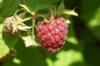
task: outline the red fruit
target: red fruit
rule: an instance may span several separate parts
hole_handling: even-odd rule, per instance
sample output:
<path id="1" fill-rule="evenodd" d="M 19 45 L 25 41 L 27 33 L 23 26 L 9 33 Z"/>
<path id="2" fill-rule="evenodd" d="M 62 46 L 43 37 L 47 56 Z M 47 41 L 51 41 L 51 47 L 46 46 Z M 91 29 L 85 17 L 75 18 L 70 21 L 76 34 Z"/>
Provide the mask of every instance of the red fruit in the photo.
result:
<path id="1" fill-rule="evenodd" d="M 69 25 L 65 22 L 64 18 L 60 17 L 61 18 L 54 19 L 53 23 L 48 23 L 50 24 L 43 22 L 45 21 L 38 22 L 37 31 L 39 39 L 41 43 L 45 50 L 46 50 L 53 53 L 60 50 L 60 49 L 63 45 L 65 41 L 67 35 L 68 29 L 67 30 L 68 26 Z"/>

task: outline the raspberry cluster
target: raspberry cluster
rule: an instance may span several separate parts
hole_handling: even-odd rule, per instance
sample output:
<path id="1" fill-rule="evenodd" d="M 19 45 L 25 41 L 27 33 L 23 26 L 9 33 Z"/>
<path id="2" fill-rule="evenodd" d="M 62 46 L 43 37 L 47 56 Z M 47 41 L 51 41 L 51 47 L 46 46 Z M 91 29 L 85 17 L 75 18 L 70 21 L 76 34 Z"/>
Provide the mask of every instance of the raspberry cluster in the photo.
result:
<path id="1" fill-rule="evenodd" d="M 38 38 L 39 38 L 41 43 L 45 50 L 49 51 L 50 52 L 54 53 L 60 50 L 60 49 L 64 44 L 65 40 L 67 36 L 68 30 L 68 25 L 64 18 L 62 17 L 58 17 L 60 18 L 55 19 L 50 23 L 46 23 L 43 21 L 38 22 L 37 27 Z"/>

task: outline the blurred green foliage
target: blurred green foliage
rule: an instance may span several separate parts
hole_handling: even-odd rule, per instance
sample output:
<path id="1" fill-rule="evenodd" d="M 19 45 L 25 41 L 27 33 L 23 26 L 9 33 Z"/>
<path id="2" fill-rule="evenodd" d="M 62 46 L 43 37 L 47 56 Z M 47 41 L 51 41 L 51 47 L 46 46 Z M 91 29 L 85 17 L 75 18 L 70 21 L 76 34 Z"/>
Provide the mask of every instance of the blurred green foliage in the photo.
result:
<path id="1" fill-rule="evenodd" d="M 63 48 L 58 52 L 54 54 L 46 52 L 44 49 L 40 48 L 26 48 L 23 42 L 20 38 L 16 38 L 18 39 L 17 41 L 13 39 L 14 40 L 9 39 L 8 44 L 6 47 L 4 43 L 1 43 L 3 39 L 2 38 L 1 31 L 0 32 L 0 56 L 3 52 L 2 51 L 6 52 L 5 53 L 7 52 L 1 49 L 1 45 L 4 45 L 4 48 L 8 49 L 10 43 L 10 47 L 13 47 L 12 42 L 9 43 L 9 41 L 13 41 L 13 44 L 16 43 L 15 48 L 15 54 L 11 57 L 5 62 L 1 65 L 4 66 L 100 66 L 100 4 L 100 0 L 64 0 L 64 4 L 66 8 L 72 9 L 76 7 L 76 11 L 79 13 L 79 17 L 74 17 L 70 18 L 72 22 L 69 26 L 68 37 L 65 39 L 67 40 Z M 44 9 L 52 7 L 55 3 L 59 3 L 61 1 L 59 0 L 0 0 L 0 31 L 3 20 L 1 18 L 5 19 L 4 18 L 12 15 L 18 8 L 18 4 L 23 3 L 33 9 L 37 7 L 37 6 L 41 8 L 41 10 Z"/>

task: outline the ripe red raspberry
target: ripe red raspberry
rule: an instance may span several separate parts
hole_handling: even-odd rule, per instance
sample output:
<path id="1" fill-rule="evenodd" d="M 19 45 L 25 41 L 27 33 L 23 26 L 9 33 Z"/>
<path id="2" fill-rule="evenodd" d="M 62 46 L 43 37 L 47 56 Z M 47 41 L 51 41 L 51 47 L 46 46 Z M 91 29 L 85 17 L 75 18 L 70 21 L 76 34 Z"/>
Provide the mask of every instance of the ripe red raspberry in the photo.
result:
<path id="1" fill-rule="evenodd" d="M 44 23 L 44 21 L 38 22 L 37 31 L 39 39 L 41 43 L 45 50 L 46 50 L 53 53 L 60 50 L 60 49 L 63 45 L 65 41 L 68 31 L 67 27 L 68 29 L 68 25 L 65 21 L 63 17 L 59 17 L 61 18 L 54 19 L 53 23 L 47 24 L 49 23 Z"/>

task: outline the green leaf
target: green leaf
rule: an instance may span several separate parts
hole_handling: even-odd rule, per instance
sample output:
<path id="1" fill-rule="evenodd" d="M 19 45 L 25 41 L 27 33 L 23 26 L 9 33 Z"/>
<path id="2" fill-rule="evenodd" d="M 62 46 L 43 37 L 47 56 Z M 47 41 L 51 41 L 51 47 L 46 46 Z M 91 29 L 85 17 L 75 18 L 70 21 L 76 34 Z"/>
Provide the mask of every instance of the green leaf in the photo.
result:
<path id="1" fill-rule="evenodd" d="M 16 60 L 14 56 L 14 58 L 10 58 L 7 62 L 5 62 L 3 66 L 47 66 L 46 62 L 42 59 L 46 59 L 43 57 L 41 50 L 43 49 L 39 50 L 39 48 L 26 48 L 22 40 L 20 39 L 19 39 L 15 47 L 15 48 L 17 52 L 16 58 Z M 31 59 L 31 60 L 30 61 L 30 59 Z"/>
<path id="2" fill-rule="evenodd" d="M 51 8 L 55 2 L 58 2 L 55 0 L 32 0 L 28 1 L 30 0 L 25 0 L 25 3 L 24 4 L 32 8 L 32 9 L 36 9 L 38 6 L 40 9 Z"/>
<path id="3" fill-rule="evenodd" d="M 0 26 L 0 58 L 1 58 L 7 54 L 9 53 L 10 49 L 12 49 L 16 43 L 17 41 L 17 36 L 6 36 L 3 31 L 3 24 L 1 23 Z M 4 20 L 1 16 L 0 18 L 0 22 L 1 22 L 5 21 Z"/>
<path id="4" fill-rule="evenodd" d="M 1 15 L 4 17 L 7 17 L 11 15 L 17 10 L 18 6 L 18 0 L 5 0 L 4 3 L 5 4 Z"/>
<path id="5" fill-rule="evenodd" d="M 6 45 L 10 48 L 14 48 L 15 43 L 16 44 L 18 37 L 15 35 L 6 36 L 3 32 L 2 40 L 3 39 Z"/>
<path id="6" fill-rule="evenodd" d="M 48 64 L 48 66 L 69 66 L 74 63 L 77 62 L 78 62 L 82 63 L 83 61 L 82 53 L 79 51 L 71 50 L 67 50 L 69 51 L 62 51 L 57 54 L 56 57 L 58 60 L 54 61 L 53 61 L 49 58 L 46 59 L 46 60 Z"/>
<path id="7" fill-rule="evenodd" d="M 68 15 L 78 16 L 78 14 L 73 10 L 69 10 L 67 9 L 62 13 Z"/>
<path id="8" fill-rule="evenodd" d="M 0 23 L 3 23 L 4 19 L 0 16 Z"/>
<path id="9" fill-rule="evenodd" d="M 4 20 L 1 16 L 0 19 L 1 24 L 0 25 L 1 25 L 0 29 L 0 33 L 3 35 L 0 36 L 3 41 L 9 48 L 13 48 L 17 41 L 18 37 L 19 36 L 13 35 L 9 35 L 7 36 L 3 31 L 3 27 L 4 27 L 2 23 L 4 22 Z"/>
<path id="10" fill-rule="evenodd" d="M 9 48 L 6 44 L 4 40 L 2 38 L 2 33 L 3 29 L 2 31 L 3 27 L 3 24 L 0 24 L 0 58 L 4 57 L 5 55 L 9 53 L 10 49 Z"/>

